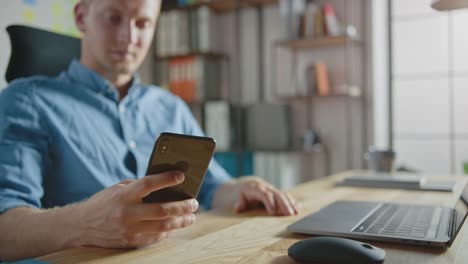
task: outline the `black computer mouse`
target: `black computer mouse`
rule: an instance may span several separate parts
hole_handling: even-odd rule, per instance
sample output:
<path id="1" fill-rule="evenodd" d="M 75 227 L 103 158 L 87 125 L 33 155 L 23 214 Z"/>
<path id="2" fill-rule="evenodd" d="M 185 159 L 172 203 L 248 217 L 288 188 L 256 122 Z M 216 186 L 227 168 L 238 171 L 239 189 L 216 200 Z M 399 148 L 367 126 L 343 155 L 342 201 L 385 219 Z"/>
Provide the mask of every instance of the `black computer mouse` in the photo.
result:
<path id="1" fill-rule="evenodd" d="M 377 247 L 361 242 L 349 239 L 334 237 L 314 237 L 300 241 L 292 245 L 288 250 L 288 255 L 296 261 L 302 263 L 338 264 L 345 263 L 351 263 L 370 264 L 383 263 L 385 258 L 385 251 Z"/>

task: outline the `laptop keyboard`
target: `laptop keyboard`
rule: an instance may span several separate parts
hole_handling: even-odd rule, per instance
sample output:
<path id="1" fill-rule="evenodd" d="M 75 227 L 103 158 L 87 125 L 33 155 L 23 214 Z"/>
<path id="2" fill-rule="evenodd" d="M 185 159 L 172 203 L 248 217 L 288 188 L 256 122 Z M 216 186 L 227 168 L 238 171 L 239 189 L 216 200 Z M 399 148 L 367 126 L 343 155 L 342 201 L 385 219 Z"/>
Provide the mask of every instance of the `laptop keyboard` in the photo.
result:
<path id="1" fill-rule="evenodd" d="M 436 208 L 432 207 L 395 204 L 384 204 L 368 217 L 351 232 L 374 234 L 397 236 L 402 237 L 425 238 L 435 238 L 437 226 L 442 212 L 441 208 Z"/>

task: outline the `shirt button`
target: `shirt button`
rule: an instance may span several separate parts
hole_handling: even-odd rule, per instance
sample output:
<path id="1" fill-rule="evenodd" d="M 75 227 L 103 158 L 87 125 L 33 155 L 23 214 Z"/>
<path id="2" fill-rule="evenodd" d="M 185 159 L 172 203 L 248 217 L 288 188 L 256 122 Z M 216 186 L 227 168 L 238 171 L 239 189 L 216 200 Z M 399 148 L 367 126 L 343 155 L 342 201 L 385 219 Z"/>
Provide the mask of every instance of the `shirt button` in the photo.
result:
<path id="1" fill-rule="evenodd" d="M 119 109 L 120 113 L 124 113 L 126 110 L 125 106 L 121 105 L 120 107 L 119 105 Z"/>
<path id="2" fill-rule="evenodd" d="M 132 140 L 130 142 L 129 140 L 129 144 L 128 142 L 130 148 L 133 149 L 137 148 L 136 147 L 136 142 Z"/>

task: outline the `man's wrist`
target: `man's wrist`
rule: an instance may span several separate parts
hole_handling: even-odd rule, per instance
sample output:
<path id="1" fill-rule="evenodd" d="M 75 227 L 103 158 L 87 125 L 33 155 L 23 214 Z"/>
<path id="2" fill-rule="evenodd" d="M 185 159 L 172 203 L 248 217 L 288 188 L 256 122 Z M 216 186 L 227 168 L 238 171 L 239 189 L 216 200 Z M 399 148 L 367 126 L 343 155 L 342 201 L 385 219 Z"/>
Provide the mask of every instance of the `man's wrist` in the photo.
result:
<path id="1" fill-rule="evenodd" d="M 83 207 L 83 203 L 78 203 L 70 205 L 64 207 L 51 209 L 55 217 L 51 218 L 56 220 L 61 232 L 58 234 L 62 236 L 62 240 L 60 243 L 63 249 L 80 246 L 84 244 L 84 236 L 83 238 L 84 231 L 83 224 L 84 220 L 81 213 Z"/>

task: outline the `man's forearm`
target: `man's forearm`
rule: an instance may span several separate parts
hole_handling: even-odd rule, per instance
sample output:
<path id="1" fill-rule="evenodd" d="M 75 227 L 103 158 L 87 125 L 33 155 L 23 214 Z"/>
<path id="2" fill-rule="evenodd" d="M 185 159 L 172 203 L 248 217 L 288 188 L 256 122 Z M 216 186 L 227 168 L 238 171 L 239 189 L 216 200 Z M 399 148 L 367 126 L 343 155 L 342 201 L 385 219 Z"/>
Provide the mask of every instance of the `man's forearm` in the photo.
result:
<path id="1" fill-rule="evenodd" d="M 80 218 L 74 208 L 77 205 L 66 206 L 66 207 L 50 209 L 45 210 L 26 207 L 20 207 L 11 209 L 0 215 L 0 260 L 7 261 L 36 257 L 57 251 L 66 248 L 78 245 L 79 235 L 78 228 L 78 222 Z"/>

